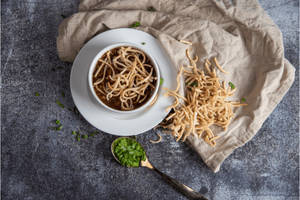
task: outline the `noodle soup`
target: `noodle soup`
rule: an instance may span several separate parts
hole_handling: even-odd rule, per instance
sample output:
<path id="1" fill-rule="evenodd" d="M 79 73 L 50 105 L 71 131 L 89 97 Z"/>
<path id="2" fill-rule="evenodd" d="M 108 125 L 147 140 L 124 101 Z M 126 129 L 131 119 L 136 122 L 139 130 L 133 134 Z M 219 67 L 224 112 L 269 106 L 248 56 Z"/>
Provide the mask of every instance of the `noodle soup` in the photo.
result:
<path id="1" fill-rule="evenodd" d="M 102 103 L 111 108 L 118 111 L 132 111 L 140 108 L 152 99 L 158 87 L 158 71 L 154 63 L 153 59 L 140 49 L 132 46 L 118 46 L 107 51 L 96 61 L 94 69 L 92 73 L 92 86 L 95 93 Z"/>

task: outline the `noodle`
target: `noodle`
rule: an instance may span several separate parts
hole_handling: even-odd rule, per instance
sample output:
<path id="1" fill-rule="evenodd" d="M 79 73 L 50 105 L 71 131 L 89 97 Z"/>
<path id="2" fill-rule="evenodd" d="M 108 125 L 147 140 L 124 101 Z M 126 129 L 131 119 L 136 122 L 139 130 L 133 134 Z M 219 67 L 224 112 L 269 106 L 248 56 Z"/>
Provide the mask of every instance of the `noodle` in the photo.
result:
<path id="1" fill-rule="evenodd" d="M 221 85 L 216 73 L 216 71 L 209 60 L 206 60 L 204 64 L 207 73 L 197 68 L 196 64 L 198 57 L 192 59 L 189 54 L 189 50 L 187 48 L 186 55 L 191 65 L 186 67 L 181 66 L 177 76 L 177 88 L 173 91 L 167 89 L 167 93 L 165 95 L 170 96 L 174 98 L 174 103 L 167 108 L 172 110 L 161 124 L 161 127 L 171 130 L 174 137 L 176 137 L 176 141 L 180 140 L 184 141 L 188 136 L 192 134 L 197 137 L 202 137 L 206 143 L 212 146 L 216 146 L 216 141 L 220 136 L 215 136 L 209 126 L 214 125 L 221 127 L 226 131 L 233 116 L 233 111 L 231 110 L 235 107 L 244 106 L 248 104 L 237 102 L 232 102 L 225 99 L 234 94 L 235 90 L 225 86 L 225 81 Z M 185 97 L 183 97 L 178 93 L 181 83 L 180 78 L 182 75 L 185 80 Z M 214 62 L 217 68 L 223 73 L 227 73 L 219 64 L 216 58 L 214 58 Z M 180 99 L 185 100 L 180 102 Z"/>
<path id="2" fill-rule="evenodd" d="M 99 59 L 93 74 L 93 83 L 96 94 L 105 104 L 115 109 L 122 110 L 132 110 L 141 106 L 150 98 L 154 91 L 157 80 L 156 72 L 149 58 L 140 50 L 127 46 L 126 47 L 122 46 L 108 51 Z"/>
<path id="3" fill-rule="evenodd" d="M 214 61 L 218 69 L 222 72 L 227 74 L 229 73 L 225 71 L 219 64 L 216 58 L 217 57 L 214 57 Z"/>
<path id="4" fill-rule="evenodd" d="M 192 45 L 192 43 L 188 41 L 184 40 L 180 40 L 180 42 L 185 44 Z"/>
<path id="5" fill-rule="evenodd" d="M 159 138 L 158 140 L 154 141 L 155 140 L 150 140 L 151 143 L 160 143 L 162 139 L 161 135 L 158 133 L 156 133 Z"/>

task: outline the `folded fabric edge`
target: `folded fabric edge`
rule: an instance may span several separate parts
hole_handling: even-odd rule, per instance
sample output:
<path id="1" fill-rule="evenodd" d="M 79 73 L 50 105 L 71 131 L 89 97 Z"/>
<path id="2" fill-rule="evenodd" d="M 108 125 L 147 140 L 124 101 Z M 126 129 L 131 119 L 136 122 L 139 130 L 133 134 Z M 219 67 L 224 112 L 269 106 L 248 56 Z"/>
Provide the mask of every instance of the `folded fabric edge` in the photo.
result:
<path id="1" fill-rule="evenodd" d="M 239 140 L 238 139 L 239 143 L 235 145 L 232 149 L 225 152 L 219 152 L 205 160 L 203 158 L 203 160 L 211 170 L 215 173 L 219 171 L 221 166 L 225 159 L 229 157 L 235 149 L 241 147 L 251 140 L 256 134 L 259 130 L 263 124 L 263 123 L 267 118 L 262 121 L 262 123 L 257 125 L 255 129 L 257 129 L 256 130 L 250 133 L 249 132 L 244 134 L 246 137 L 243 138 L 243 140 Z M 287 73 L 287 79 L 283 81 L 282 87 L 279 89 L 277 97 L 274 101 L 274 104 L 271 104 L 267 110 L 270 110 L 270 113 L 274 112 L 273 111 L 283 98 L 288 91 L 289 89 L 292 85 L 294 81 L 295 75 L 295 69 L 285 58 L 286 63 L 285 64 L 287 68 L 290 68 Z M 200 156 L 202 158 L 201 152 L 200 152 L 192 146 L 192 147 Z"/>

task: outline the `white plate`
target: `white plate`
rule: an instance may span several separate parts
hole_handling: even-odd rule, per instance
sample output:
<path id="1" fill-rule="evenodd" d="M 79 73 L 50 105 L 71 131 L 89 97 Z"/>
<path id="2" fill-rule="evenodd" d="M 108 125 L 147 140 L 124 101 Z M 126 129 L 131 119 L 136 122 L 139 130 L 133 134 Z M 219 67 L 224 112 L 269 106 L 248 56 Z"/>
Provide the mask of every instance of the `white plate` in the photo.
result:
<path id="1" fill-rule="evenodd" d="M 172 99 L 164 96 L 163 95 L 162 87 L 173 89 L 176 89 L 176 76 L 177 72 L 168 55 L 163 48 L 158 40 L 149 34 L 135 29 L 125 28 L 115 29 L 100 34 L 91 39 L 79 52 L 73 64 L 71 73 L 70 82 L 71 91 L 74 102 L 82 116 L 91 124 L 99 130 L 115 135 L 123 136 L 136 135 L 151 129 L 161 122 L 168 113 L 165 110 L 168 106 L 172 104 Z M 97 102 L 92 95 L 88 87 L 88 75 L 89 67 L 93 59 L 99 51 L 109 45 L 123 42 L 129 42 L 137 45 L 151 54 L 158 64 L 161 76 L 164 80 L 162 85 L 159 90 L 158 99 L 154 105 L 139 113 L 131 114 L 122 114 L 113 112 L 106 109 Z M 140 44 L 145 41 L 145 45 Z"/>

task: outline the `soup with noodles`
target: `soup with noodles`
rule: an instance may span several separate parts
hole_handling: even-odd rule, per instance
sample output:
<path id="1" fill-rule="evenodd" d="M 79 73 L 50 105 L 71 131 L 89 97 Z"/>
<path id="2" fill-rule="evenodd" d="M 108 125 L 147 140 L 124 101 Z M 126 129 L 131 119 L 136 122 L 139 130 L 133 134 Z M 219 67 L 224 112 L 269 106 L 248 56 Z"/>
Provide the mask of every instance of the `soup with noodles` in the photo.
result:
<path id="1" fill-rule="evenodd" d="M 128 111 L 133 110 L 140 107 L 148 101 L 154 93 L 157 82 L 157 77 L 155 69 L 152 62 L 144 52 L 136 48 L 128 46 L 121 46 L 108 51 L 98 60 L 93 75 L 93 86 L 97 95 L 103 103 L 112 108 L 117 110 Z"/>

